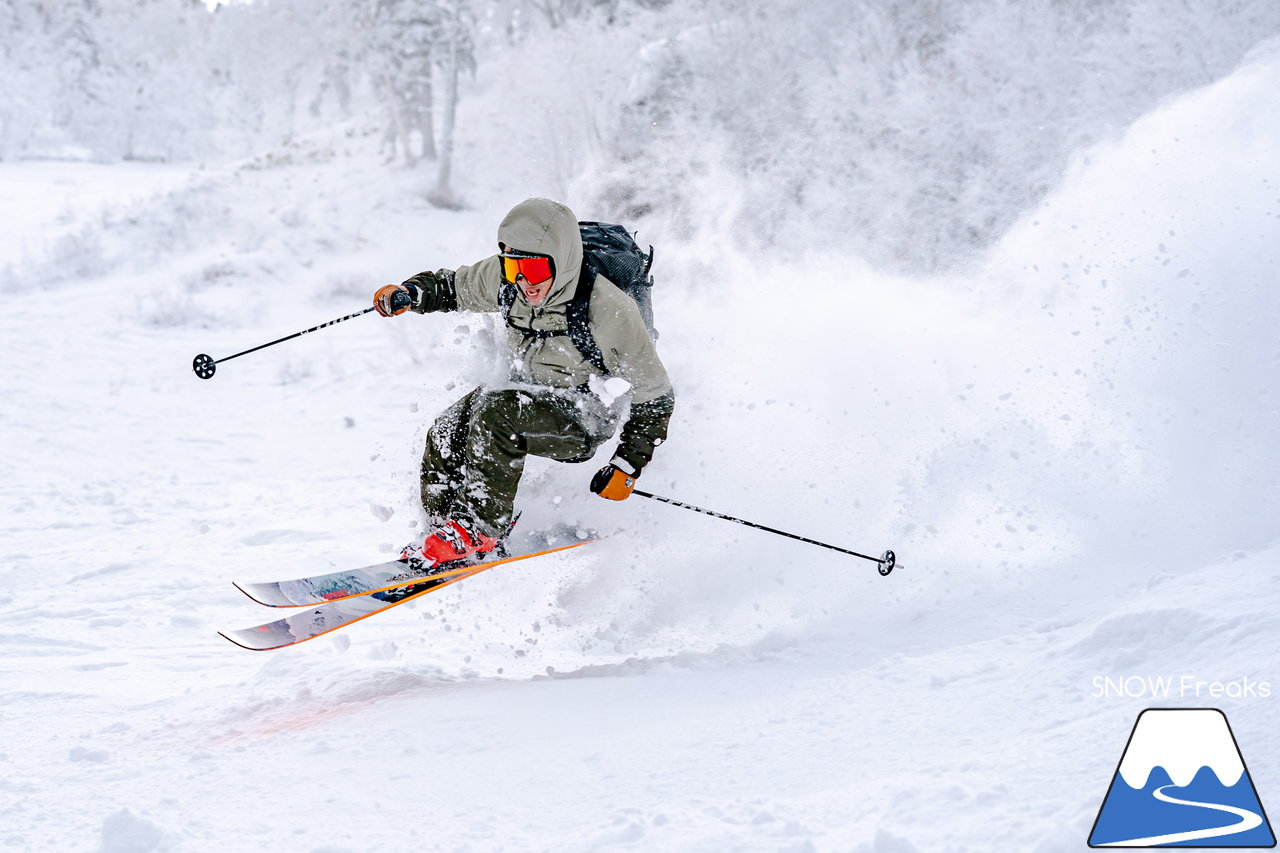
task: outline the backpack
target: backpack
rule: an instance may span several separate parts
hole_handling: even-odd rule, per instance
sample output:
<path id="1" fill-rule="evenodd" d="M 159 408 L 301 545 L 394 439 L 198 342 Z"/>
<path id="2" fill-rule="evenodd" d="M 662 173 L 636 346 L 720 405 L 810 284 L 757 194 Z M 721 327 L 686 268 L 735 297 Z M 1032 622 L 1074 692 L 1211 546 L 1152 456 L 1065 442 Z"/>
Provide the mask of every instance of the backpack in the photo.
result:
<path id="1" fill-rule="evenodd" d="M 581 354 L 603 373 L 608 374 L 601 351 L 589 328 L 588 311 L 596 276 L 601 273 L 636 303 L 651 339 L 657 340 L 651 300 L 652 277 L 649 273 L 655 255 L 651 245 L 647 254 L 639 248 L 631 234 L 621 225 L 596 222 L 579 222 L 583 246 L 583 263 L 575 294 L 567 306 L 568 335 Z M 567 333 L 525 329 L 512 323 L 508 312 L 516 297 L 515 286 L 504 283 L 499 295 L 500 307 L 508 325 L 528 337 L 544 338 L 561 336 Z"/>

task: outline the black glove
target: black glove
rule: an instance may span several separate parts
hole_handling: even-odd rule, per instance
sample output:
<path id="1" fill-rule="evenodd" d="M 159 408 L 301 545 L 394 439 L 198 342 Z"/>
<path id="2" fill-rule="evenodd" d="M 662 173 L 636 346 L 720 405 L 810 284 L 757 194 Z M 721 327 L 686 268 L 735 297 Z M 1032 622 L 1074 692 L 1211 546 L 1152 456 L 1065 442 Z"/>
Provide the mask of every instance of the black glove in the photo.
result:
<path id="1" fill-rule="evenodd" d="M 627 422 L 623 425 L 615 457 L 626 463 L 630 469 L 639 472 L 650 462 L 656 447 L 665 441 L 669 422 L 674 409 L 674 393 L 668 394 L 643 403 L 632 404 Z"/>
<path id="2" fill-rule="evenodd" d="M 413 293 L 413 310 L 422 313 L 428 313 L 444 311 L 455 311 L 459 308 L 455 284 L 455 272 L 446 268 L 435 271 L 425 271 L 406 280 L 402 285 L 411 289 Z"/>

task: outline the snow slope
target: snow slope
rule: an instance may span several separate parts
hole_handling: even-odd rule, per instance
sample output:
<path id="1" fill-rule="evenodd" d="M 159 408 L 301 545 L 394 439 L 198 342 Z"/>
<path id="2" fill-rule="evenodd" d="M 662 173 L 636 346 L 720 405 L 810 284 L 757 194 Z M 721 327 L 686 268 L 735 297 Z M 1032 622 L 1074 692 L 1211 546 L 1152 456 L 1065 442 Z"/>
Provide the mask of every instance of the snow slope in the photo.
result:
<path id="1" fill-rule="evenodd" d="M 593 467 L 533 463 L 522 493 L 530 528 L 562 522 L 613 534 L 593 549 L 510 566 L 290 651 L 251 655 L 213 633 L 271 618 L 228 583 L 373 562 L 411 536 L 417 459 L 426 426 L 481 370 L 489 321 L 461 316 L 362 318 L 226 364 L 206 383 L 189 371 L 197 351 L 220 357 L 365 306 L 373 286 L 428 266 L 465 263 L 487 253 L 511 188 L 479 185 L 462 214 L 420 205 L 425 179 L 384 168 L 359 128 L 339 128 L 253 162 L 188 171 L 63 164 L 46 179 L 96 187 L 92 201 L 57 225 L 9 204 L 3 264 L 0 489 L 5 507 L 0 642 L 0 839 L 18 850 L 661 850 L 1081 850 L 1136 713 L 1151 703 L 1224 708 L 1265 806 L 1280 788 L 1272 696 L 1098 697 L 1096 676 L 1189 674 L 1202 681 L 1276 681 L 1273 652 L 1280 634 L 1276 492 L 1277 267 L 1280 58 L 1272 42 L 1224 81 L 1170 101 L 1082 159 L 1040 209 L 1028 212 L 972 276 L 894 279 L 815 249 L 801 261 L 669 240 L 658 303 L 663 352 L 681 394 L 671 439 L 643 481 L 653 491 L 868 552 L 894 546 L 905 568 L 883 580 L 871 565 L 639 499 L 608 505 L 584 491 Z M 47 167 L 0 163 L 6 199 Z"/>

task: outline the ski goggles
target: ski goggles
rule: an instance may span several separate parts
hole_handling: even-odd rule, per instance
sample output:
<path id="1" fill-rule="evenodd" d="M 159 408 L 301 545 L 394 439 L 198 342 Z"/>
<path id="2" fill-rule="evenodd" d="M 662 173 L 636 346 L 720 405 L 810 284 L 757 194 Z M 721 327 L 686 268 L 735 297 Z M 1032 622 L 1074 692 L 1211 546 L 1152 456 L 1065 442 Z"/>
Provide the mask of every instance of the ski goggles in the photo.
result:
<path id="1" fill-rule="evenodd" d="M 554 266 L 550 257 L 534 255 L 516 255 L 508 253 L 500 256 L 504 282 L 515 283 L 518 276 L 523 276 L 530 285 L 538 285 L 553 277 L 554 273 Z"/>

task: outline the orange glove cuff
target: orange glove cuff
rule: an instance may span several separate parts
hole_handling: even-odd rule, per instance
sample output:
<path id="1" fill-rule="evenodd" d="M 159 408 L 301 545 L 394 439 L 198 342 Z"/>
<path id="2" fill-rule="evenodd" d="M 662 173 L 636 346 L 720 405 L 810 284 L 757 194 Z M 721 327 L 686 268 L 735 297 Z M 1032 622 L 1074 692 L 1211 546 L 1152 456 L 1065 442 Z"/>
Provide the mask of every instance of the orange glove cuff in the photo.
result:
<path id="1" fill-rule="evenodd" d="M 389 284 L 378 289 L 374 296 L 374 305 L 380 315 L 385 317 L 402 314 L 409 309 L 412 299 L 395 299 L 396 294 L 406 289 L 401 285 Z M 406 291 L 405 296 L 409 296 Z"/>
<path id="2" fill-rule="evenodd" d="M 591 490 L 604 498 L 617 501 L 626 500 L 631 494 L 635 485 L 635 478 L 629 475 L 612 465 L 608 465 L 596 474 L 591 484 Z"/>

